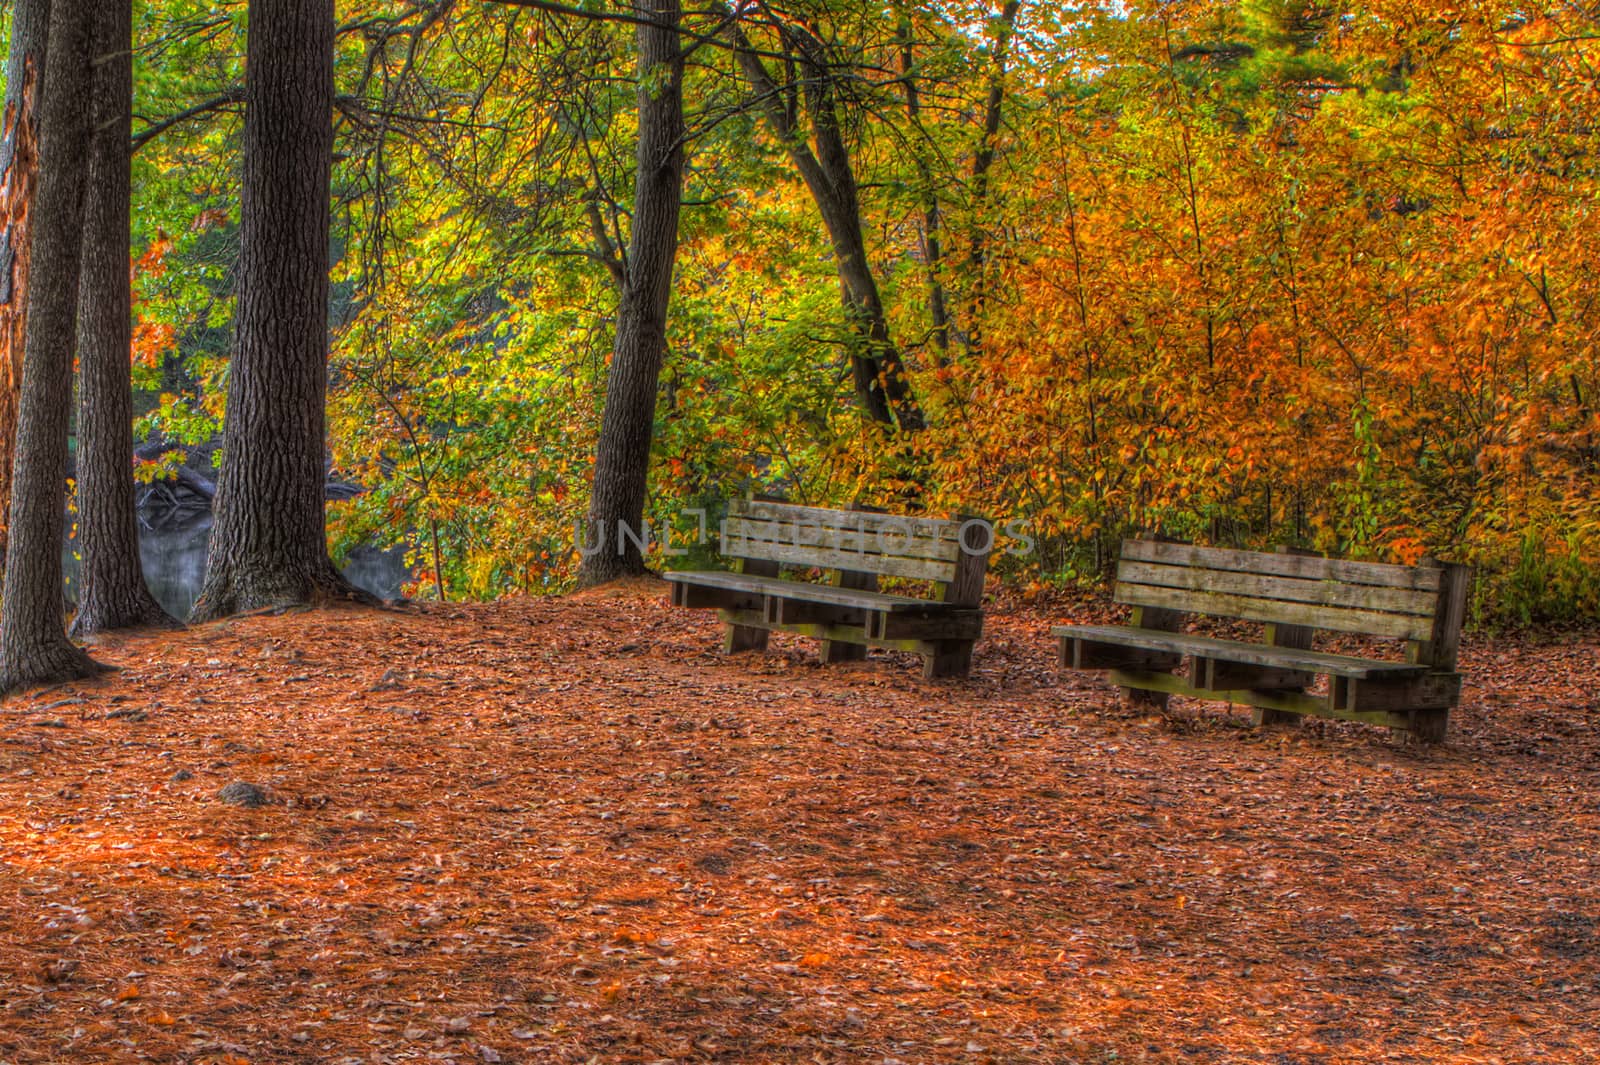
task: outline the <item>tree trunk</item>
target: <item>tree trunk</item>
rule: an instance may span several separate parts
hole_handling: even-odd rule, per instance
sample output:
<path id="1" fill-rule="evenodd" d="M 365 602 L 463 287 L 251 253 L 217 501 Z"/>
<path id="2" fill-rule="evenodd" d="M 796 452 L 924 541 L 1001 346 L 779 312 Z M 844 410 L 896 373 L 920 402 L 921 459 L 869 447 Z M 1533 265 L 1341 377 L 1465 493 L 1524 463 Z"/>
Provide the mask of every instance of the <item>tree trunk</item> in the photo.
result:
<path id="1" fill-rule="evenodd" d="M 39 178 L 32 213 L 32 275 L 27 297 L 28 324 L 12 486 L 10 536 L 0 620 L 0 692 L 92 675 L 99 668 L 67 639 L 64 627 L 62 555 L 65 509 L 65 477 L 71 401 L 72 367 L 79 292 L 84 198 L 92 105 L 90 54 L 96 11 L 94 0 L 55 0 L 49 23 L 50 57 L 40 93 Z"/>
<path id="2" fill-rule="evenodd" d="M 860 338 L 861 350 L 852 354 L 852 370 L 858 399 L 871 420 L 910 431 L 922 429 L 926 421 L 906 379 L 903 359 L 892 339 L 876 281 L 870 267 L 862 224 L 858 186 L 840 122 L 833 82 L 834 73 L 821 42 L 791 27 L 800 54 L 796 58 L 803 76 L 804 92 L 792 84 L 779 88 L 739 27 L 730 25 L 734 49 L 741 70 L 758 100 L 770 128 L 783 144 L 815 201 L 832 245 L 846 312 Z M 814 150 L 798 123 L 802 95 L 816 145 Z"/>
<path id="3" fill-rule="evenodd" d="M 250 0 L 246 66 L 246 107 L 235 352 L 231 368 L 224 431 L 224 460 L 218 483 L 206 576 L 191 617 L 198 622 L 258 608 L 322 602 L 332 598 L 370 599 L 341 578 L 328 557 L 324 508 L 325 407 L 329 301 L 329 233 L 332 138 L 334 12 L 332 0 Z"/>
<path id="4" fill-rule="evenodd" d="M 94 36 L 93 123 L 89 152 L 78 329 L 80 377 L 78 432 L 78 543 L 82 558 L 78 608 L 72 631 L 78 637 L 113 629 L 176 625 L 151 594 L 144 579 L 139 549 L 132 463 L 130 244 L 130 190 L 132 74 L 132 9 L 129 0 L 102 2 Z"/>
<path id="5" fill-rule="evenodd" d="M 982 131 L 972 168 L 971 195 L 972 227 L 967 269 L 973 280 L 973 288 L 967 313 L 966 346 L 969 354 L 976 354 L 982 347 L 983 318 L 987 303 L 987 271 L 989 255 L 983 217 L 988 205 L 990 190 L 989 174 L 996 157 L 996 143 L 1001 127 L 1006 89 L 1007 70 L 1012 40 L 1022 0 L 1006 0 L 997 26 Z"/>
<path id="6" fill-rule="evenodd" d="M 941 365 L 948 365 L 952 328 L 943 279 L 943 253 L 942 242 L 943 214 L 937 186 L 924 150 L 919 146 L 913 149 L 913 159 L 919 183 L 919 196 L 922 202 L 923 217 L 920 229 L 920 241 L 927 274 L 929 313 Z M 915 32 L 910 19 L 902 18 L 899 29 L 902 80 L 907 114 L 913 138 L 922 134 L 921 95 L 915 53 Z"/>
<path id="7" fill-rule="evenodd" d="M 581 560 L 579 584 L 591 585 L 646 571 L 638 541 L 643 539 L 643 516 L 660 373 L 666 349 L 667 313 L 671 297 L 684 171 L 683 58 L 677 29 L 681 15 L 680 0 L 637 0 L 636 11 L 651 22 L 638 26 L 638 95 L 639 117 L 635 201 L 626 276 L 621 297 L 605 406 L 595 463 L 589 521 L 601 547 Z"/>
<path id="8" fill-rule="evenodd" d="M 25 342 L 31 235 L 29 224 L 37 173 L 37 93 L 44 71 L 50 9 L 50 0 L 14 0 L 0 145 L 0 558 L 4 557 L 8 540 L 11 488 Z"/>

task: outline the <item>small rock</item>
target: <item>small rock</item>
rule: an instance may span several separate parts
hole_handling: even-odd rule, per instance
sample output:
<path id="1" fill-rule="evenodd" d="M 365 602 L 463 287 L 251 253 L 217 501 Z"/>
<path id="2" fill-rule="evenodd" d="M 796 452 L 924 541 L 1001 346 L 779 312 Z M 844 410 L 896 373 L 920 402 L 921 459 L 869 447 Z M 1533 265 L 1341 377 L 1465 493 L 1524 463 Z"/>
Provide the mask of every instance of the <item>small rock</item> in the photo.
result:
<path id="1" fill-rule="evenodd" d="M 170 779 L 174 782 L 184 782 L 193 778 L 194 774 L 190 770 L 180 768 L 172 774 Z"/>
<path id="2" fill-rule="evenodd" d="M 470 1029 L 470 1021 L 465 1017 L 456 1017 L 446 1021 L 443 1027 L 444 1031 L 449 1034 L 458 1035 L 467 1033 Z"/>
<path id="3" fill-rule="evenodd" d="M 224 786 L 218 793 L 218 799 L 227 804 L 250 808 L 255 808 L 267 805 L 269 801 L 267 794 L 262 788 L 244 781 L 234 781 Z"/>
<path id="4" fill-rule="evenodd" d="M 375 692 L 393 690 L 402 687 L 402 678 L 396 670 L 390 669 L 385 672 L 376 683 L 368 690 Z"/>
<path id="5" fill-rule="evenodd" d="M 77 970 L 79 964 L 76 960 L 66 959 L 56 959 L 43 967 L 42 975 L 46 983 L 53 984 L 59 984 L 70 980 Z"/>
<path id="6" fill-rule="evenodd" d="M 482 1061 L 489 1065 L 497 1065 L 503 1061 L 501 1055 L 491 1047 L 480 1045 L 477 1048 L 478 1055 Z"/>

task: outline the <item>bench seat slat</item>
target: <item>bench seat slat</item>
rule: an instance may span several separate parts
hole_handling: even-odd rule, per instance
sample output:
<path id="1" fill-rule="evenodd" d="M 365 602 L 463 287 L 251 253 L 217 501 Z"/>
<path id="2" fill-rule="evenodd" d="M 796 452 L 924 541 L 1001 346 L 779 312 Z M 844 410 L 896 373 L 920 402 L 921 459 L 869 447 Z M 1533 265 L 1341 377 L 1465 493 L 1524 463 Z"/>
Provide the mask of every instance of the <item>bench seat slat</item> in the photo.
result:
<path id="1" fill-rule="evenodd" d="M 934 613 L 957 609 L 952 605 L 911 597 L 774 578 L 717 571 L 670 571 L 663 575 L 667 581 L 708 587 L 729 589 L 782 599 L 821 603 L 888 613 Z"/>
<path id="2" fill-rule="evenodd" d="M 1352 584 L 1436 592 L 1440 589 L 1441 571 L 1429 566 L 1414 567 L 1323 558 L 1290 554 L 1276 554 L 1128 539 L 1123 545 L 1122 557 L 1127 560 L 1327 581 L 1339 581 Z"/>
<path id="3" fill-rule="evenodd" d="M 1321 652 L 1243 643 L 1180 633 L 1173 633 L 1122 626 L 1062 626 L 1051 629 L 1057 638 L 1118 645 L 1152 651 L 1219 659 L 1246 664 L 1283 668 L 1356 679 L 1399 678 L 1419 676 L 1429 671 L 1426 665 L 1384 662 Z"/>
<path id="4" fill-rule="evenodd" d="M 1438 594 L 1431 591 L 1352 584 L 1345 582 L 1123 560 L 1119 566 L 1118 579 L 1126 583 L 1234 595 L 1245 597 L 1403 615 L 1431 620 L 1437 608 Z"/>

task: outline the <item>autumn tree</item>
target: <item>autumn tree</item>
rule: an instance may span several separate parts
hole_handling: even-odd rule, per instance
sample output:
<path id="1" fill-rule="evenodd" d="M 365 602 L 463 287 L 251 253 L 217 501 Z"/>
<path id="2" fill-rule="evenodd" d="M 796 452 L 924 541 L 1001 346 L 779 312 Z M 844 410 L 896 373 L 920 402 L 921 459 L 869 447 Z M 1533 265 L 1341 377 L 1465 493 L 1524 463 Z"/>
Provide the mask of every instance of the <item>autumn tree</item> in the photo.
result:
<path id="1" fill-rule="evenodd" d="M 646 570 L 637 537 L 641 535 L 660 374 L 667 345 L 667 313 L 672 293 L 684 166 L 683 57 L 677 29 L 681 13 L 678 0 L 642 0 L 635 9 L 649 20 L 638 27 L 638 88 L 639 128 L 634 203 L 628 256 L 624 267 L 613 354 L 593 476 L 589 523 L 599 538 L 599 547 L 583 559 L 579 583 L 595 584 Z"/>
<path id="2" fill-rule="evenodd" d="M 247 48 L 244 158 L 235 350 L 230 373 L 220 475 L 206 576 L 192 616 L 202 621 L 252 609 L 359 595 L 334 568 L 327 551 L 325 519 L 325 402 L 327 375 L 329 284 L 329 200 L 332 141 L 334 14 L 332 0 L 252 0 Z"/>
<path id="3" fill-rule="evenodd" d="M 745 25 L 730 15 L 725 19 L 738 68 L 748 83 L 752 100 L 811 193 L 831 244 L 846 311 L 858 335 L 850 357 L 855 390 L 861 406 L 873 421 L 907 430 L 922 429 L 926 422 L 910 386 L 901 352 L 893 340 L 880 290 L 868 253 L 863 224 L 860 190 L 847 134 L 840 64 L 827 40 L 801 21 L 784 19 L 762 7 L 766 36 L 781 61 L 780 74 L 774 74 L 762 49 L 755 46 Z"/>
<path id="4" fill-rule="evenodd" d="M 90 675 L 98 668 L 64 632 L 62 553 L 73 353 L 78 311 L 84 198 L 93 96 L 91 53 L 98 5 L 91 0 L 55 0 L 49 17 L 49 59 L 43 80 L 39 113 L 39 183 L 29 219 L 33 230 L 23 380 L 12 481 L 11 530 L 0 616 L 0 691 Z"/>
<path id="5" fill-rule="evenodd" d="M 1288 541 L 1334 553 L 1408 561 L 1424 550 L 1474 562 L 1488 609 L 1514 617 L 1556 617 L 1600 610 L 1600 524 L 1593 310 L 1593 69 L 1600 60 L 1592 11 L 1506 3 L 1348 7 L 1284 0 L 1212 4 L 852 4 L 837 0 L 725 5 L 712 1 L 683 11 L 686 165 L 671 304 L 672 351 L 655 389 L 647 478 L 653 495 L 696 507 L 751 486 L 821 503 L 917 501 L 1030 519 L 1043 553 L 1012 565 L 1041 577 L 1096 574 L 1126 531 L 1158 527 L 1188 539 L 1255 547 Z M 341 476 L 370 489 L 329 511 L 340 543 L 404 544 L 442 594 L 476 597 L 562 588 L 580 568 L 570 529 L 603 500 L 591 468 L 618 353 L 621 280 L 633 257 L 639 114 L 626 39 L 655 18 L 627 4 L 512 3 L 353 11 L 340 42 L 331 452 Z M 139 225 L 171 236 L 170 271 L 140 277 L 142 337 L 166 330 L 177 357 L 135 372 L 162 395 L 143 423 L 173 437 L 204 439 L 226 369 L 216 350 L 230 287 L 233 55 L 187 25 L 172 28 L 205 84 L 178 77 L 141 112 L 186 115 L 191 100 L 224 102 L 148 142 Z M 916 412 L 900 419 L 888 388 L 898 375 Z M 922 423 L 891 444 L 885 429 Z"/>

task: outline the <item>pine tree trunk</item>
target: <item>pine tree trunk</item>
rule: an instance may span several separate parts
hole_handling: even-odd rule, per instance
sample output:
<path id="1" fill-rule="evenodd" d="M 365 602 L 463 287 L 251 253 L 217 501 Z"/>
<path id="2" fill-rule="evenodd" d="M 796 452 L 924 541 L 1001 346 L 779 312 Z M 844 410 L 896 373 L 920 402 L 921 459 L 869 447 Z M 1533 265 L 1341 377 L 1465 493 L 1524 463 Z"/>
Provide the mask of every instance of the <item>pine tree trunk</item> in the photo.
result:
<path id="1" fill-rule="evenodd" d="M 44 70 L 50 10 L 49 0 L 14 0 L 0 146 L 0 558 L 4 557 L 9 537 L 9 512 L 25 341 L 31 235 L 29 220 L 37 176 L 37 94 Z"/>
<path id="2" fill-rule="evenodd" d="M 666 347 L 667 313 L 671 297 L 684 167 L 682 86 L 684 63 L 677 28 L 681 15 L 679 0 L 638 0 L 637 12 L 652 22 L 639 25 L 639 127 L 635 198 L 627 274 L 621 298 L 608 387 L 596 457 L 589 518 L 593 538 L 601 547 L 581 561 L 579 583 L 587 586 L 647 571 L 638 545 L 623 529 L 641 537 L 659 380 Z"/>
<path id="3" fill-rule="evenodd" d="M 327 556 L 325 512 L 325 403 L 328 347 L 330 179 L 332 148 L 334 12 L 332 0 L 250 0 L 247 49 L 243 184 L 235 350 L 231 369 L 224 430 L 224 456 L 218 484 L 206 577 L 191 617 L 198 622 L 258 608 L 323 602 L 331 598 L 370 599 L 343 580 Z"/>
<path id="4" fill-rule="evenodd" d="M 94 114 L 89 153 L 78 330 L 80 377 L 78 433 L 78 543 L 82 558 L 78 609 L 71 632 L 79 636 L 117 629 L 177 624 L 158 604 L 146 585 L 140 557 L 132 466 L 130 243 L 130 194 L 132 70 L 132 10 L 130 0 L 110 0 L 101 4 L 94 40 Z"/>
<path id="5" fill-rule="evenodd" d="M 0 620 L 0 692 L 94 674 L 98 667 L 67 639 L 64 629 L 62 554 L 65 508 L 65 479 L 71 400 L 72 367 L 79 293 L 84 198 L 92 105 L 90 55 L 96 6 L 93 0 L 55 0 L 49 23 L 50 57 L 40 95 L 39 179 L 31 218 L 33 238 L 24 367 L 11 498 L 11 531 Z"/>

